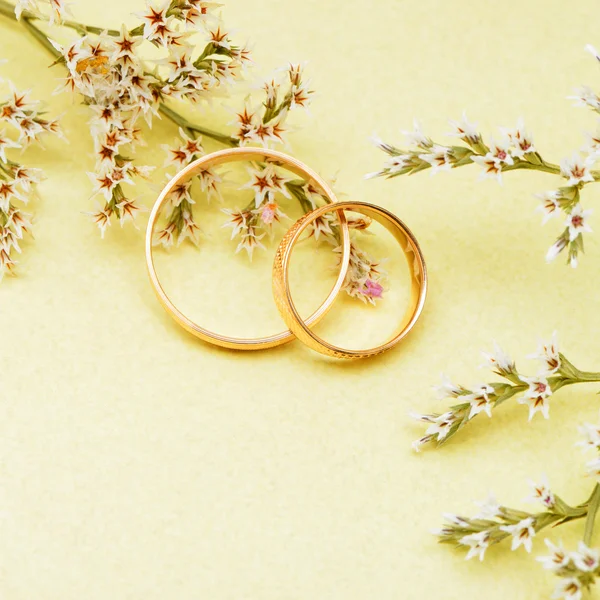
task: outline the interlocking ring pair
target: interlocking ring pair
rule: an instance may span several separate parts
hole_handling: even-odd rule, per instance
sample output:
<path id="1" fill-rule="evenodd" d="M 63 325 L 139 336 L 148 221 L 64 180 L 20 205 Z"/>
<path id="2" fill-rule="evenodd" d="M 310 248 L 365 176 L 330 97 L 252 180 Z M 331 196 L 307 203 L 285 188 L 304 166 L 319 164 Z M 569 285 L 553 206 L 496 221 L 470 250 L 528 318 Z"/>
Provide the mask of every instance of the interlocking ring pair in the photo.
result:
<path id="1" fill-rule="evenodd" d="M 297 338 L 317 352 L 337 358 L 365 358 L 379 354 L 398 344 L 411 330 L 422 312 L 427 290 L 427 274 L 425 262 L 417 241 L 409 229 L 392 213 L 380 207 L 362 202 L 339 202 L 327 183 L 314 171 L 293 157 L 270 149 L 247 147 L 223 150 L 201 157 L 180 171 L 164 188 L 152 209 L 147 227 L 145 249 L 149 277 L 161 304 L 177 323 L 192 334 L 206 342 L 226 348 L 241 350 L 256 350 L 275 347 Z M 161 210 L 175 187 L 207 169 L 227 162 L 244 160 L 263 161 L 285 168 L 313 185 L 321 194 L 327 203 L 311 211 L 295 222 L 281 241 L 276 253 L 273 266 L 273 291 L 276 305 L 289 330 L 267 337 L 250 339 L 229 337 L 212 332 L 193 322 L 174 305 L 162 287 L 155 269 L 152 252 L 154 231 Z M 350 261 L 350 234 L 345 211 L 363 214 L 382 224 L 398 241 L 406 257 L 411 275 L 411 298 L 396 333 L 382 345 L 367 350 L 353 350 L 337 347 L 320 338 L 312 329 L 328 312 L 343 287 Z M 342 253 L 339 272 L 336 281 L 324 302 L 310 317 L 303 319 L 297 311 L 290 291 L 289 266 L 293 248 L 310 226 L 320 217 L 331 212 L 336 212 L 340 228 Z"/>

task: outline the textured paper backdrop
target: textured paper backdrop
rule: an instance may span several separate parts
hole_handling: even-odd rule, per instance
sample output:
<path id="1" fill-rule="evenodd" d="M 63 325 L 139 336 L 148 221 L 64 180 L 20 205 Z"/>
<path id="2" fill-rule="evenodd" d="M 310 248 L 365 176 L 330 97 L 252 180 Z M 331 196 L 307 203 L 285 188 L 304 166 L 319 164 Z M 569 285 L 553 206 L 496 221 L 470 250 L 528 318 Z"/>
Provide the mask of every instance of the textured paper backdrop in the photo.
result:
<path id="1" fill-rule="evenodd" d="M 234 354 L 211 348 L 181 332 L 158 306 L 146 278 L 141 232 L 112 230 L 103 241 L 80 211 L 90 208 L 87 170 L 93 169 L 92 145 L 85 135 L 87 114 L 64 96 L 51 96 L 59 71 L 46 69 L 48 56 L 10 24 L 0 21 L 0 54 L 11 60 L 2 72 L 46 99 L 54 111 L 68 110 L 63 123 L 71 145 L 49 140 L 47 152 L 30 150 L 27 161 L 48 171 L 36 207 L 36 242 L 27 245 L 18 277 L 0 286 L 0 548 L 0 596 L 5 600 L 210 599 L 215 600 L 478 598 L 528 600 L 547 598 L 554 583 L 531 558 L 495 548 L 482 565 L 437 545 L 429 530 L 440 525 L 440 512 L 469 510 L 493 488 L 501 499 L 518 504 L 527 494 L 527 479 L 548 472 L 558 492 L 577 503 L 591 485 L 582 478 L 582 456 L 573 447 L 579 422 L 596 418 L 599 401 L 593 387 L 564 390 L 552 401 L 551 420 L 527 424 L 524 406 L 504 406 L 489 424 L 483 417 L 465 436 L 442 451 L 412 455 L 409 444 L 422 430 L 407 419 L 408 410 L 438 408 L 430 388 L 442 370 L 467 383 L 481 380 L 479 351 L 495 338 L 520 358 L 535 348 L 537 337 L 559 329 L 566 354 L 582 368 L 600 369 L 599 310 L 600 249 L 597 234 L 588 236 L 587 252 L 577 272 L 542 260 L 560 226 L 541 228 L 532 193 L 556 186 L 557 179 L 542 174 L 510 173 L 503 188 L 490 181 L 476 183 L 476 167 L 441 175 L 366 182 L 361 174 L 379 168 L 383 157 L 367 141 L 373 130 L 394 141 L 417 115 L 431 134 L 442 135 L 464 108 L 488 135 L 493 125 L 510 125 L 524 115 L 544 156 L 555 162 L 583 143 L 582 130 L 595 127 L 594 116 L 565 100 L 575 85 L 600 82 L 599 66 L 583 50 L 585 42 L 600 43 L 595 1 L 466 2 L 230 0 L 223 11 L 227 23 L 255 43 L 255 58 L 263 73 L 292 60 L 307 60 L 318 96 L 304 128 L 292 137 L 294 154 L 327 176 L 339 172 L 339 187 L 354 198 L 378 203 L 396 212 L 414 229 L 428 261 L 432 289 L 422 322 L 402 347 L 375 360 L 349 364 L 326 362 L 297 344 L 262 354 Z M 79 19 L 114 27 L 142 4 L 133 0 L 78 1 L 73 8 Z M 230 297 L 236 286 L 219 278 L 219 263 L 207 271 L 208 244 L 196 258 L 215 283 L 205 293 Z M 151 153 L 175 136 L 171 124 L 159 123 L 152 134 Z M 599 192 L 594 186 L 585 189 L 585 205 L 593 207 Z M 267 262 L 257 266 L 257 276 L 268 282 Z M 574 542 L 579 526 L 559 535 Z M 533 554 L 544 550 L 538 539 Z"/>

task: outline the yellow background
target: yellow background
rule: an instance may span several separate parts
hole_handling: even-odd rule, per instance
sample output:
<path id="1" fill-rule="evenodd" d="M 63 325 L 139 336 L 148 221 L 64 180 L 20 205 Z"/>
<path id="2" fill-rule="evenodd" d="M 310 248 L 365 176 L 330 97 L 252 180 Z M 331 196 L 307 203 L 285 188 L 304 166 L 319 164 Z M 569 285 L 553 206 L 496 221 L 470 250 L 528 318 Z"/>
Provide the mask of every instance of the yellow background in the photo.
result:
<path id="1" fill-rule="evenodd" d="M 409 443 L 423 431 L 406 417 L 409 409 L 441 409 L 431 390 L 441 370 L 466 383 L 485 380 L 478 353 L 495 338 L 520 359 L 534 349 L 538 338 L 558 329 L 565 352 L 578 367 L 600 369 L 599 314 L 600 249 L 597 234 L 587 236 L 587 252 L 578 271 L 544 263 L 544 253 L 561 227 L 556 222 L 541 228 L 532 193 L 557 186 L 558 179 L 544 174 L 510 173 L 503 188 L 491 181 L 477 182 L 478 168 L 385 181 L 363 181 L 362 174 L 378 169 L 384 157 L 367 142 L 373 130 L 394 142 L 418 115 L 429 133 L 444 140 L 448 118 L 458 118 L 464 108 L 486 133 L 524 116 L 544 157 L 555 162 L 583 144 L 582 130 L 595 127 L 593 115 L 564 99 L 577 84 L 599 82 L 600 67 L 583 49 L 586 42 L 599 43 L 597 4 L 592 1 L 480 2 L 319 0 L 230 0 L 223 11 L 227 24 L 255 43 L 255 59 L 262 74 L 291 60 L 306 60 L 318 96 L 302 129 L 292 136 L 294 154 L 328 177 L 339 171 L 338 189 L 393 210 L 413 228 L 428 260 L 431 288 L 423 320 L 403 346 L 377 359 L 352 364 L 330 363 L 297 344 L 266 353 L 236 354 L 208 347 L 180 331 L 158 305 L 146 278 L 141 231 L 112 229 L 102 241 L 81 212 L 90 208 L 87 172 L 93 168 L 92 144 L 86 133 L 88 113 L 66 96 L 51 96 L 58 70 L 47 70 L 48 56 L 10 24 L 0 21 L 0 54 L 11 60 L 2 73 L 46 100 L 54 112 L 67 111 L 63 124 L 71 143 L 49 140 L 48 151 L 30 150 L 25 161 L 48 172 L 36 208 L 35 243 L 28 244 L 17 277 L 0 286 L 0 596 L 9 600 L 199 599 L 217 600 L 485 598 L 543 599 L 555 583 L 525 552 L 496 547 L 482 565 L 436 544 L 429 530 L 440 525 L 442 511 L 470 511 L 492 488 L 502 500 L 522 507 L 528 480 L 546 472 L 557 492 L 573 503 L 582 500 L 592 484 L 583 478 L 583 457 L 574 446 L 579 422 L 597 419 L 598 398 L 593 387 L 565 389 L 552 399 L 551 420 L 526 423 L 526 408 L 510 403 L 441 451 L 412 455 Z M 132 0 L 78 1 L 73 10 L 79 19 L 114 27 L 143 4 Z M 237 286 L 221 277 L 207 241 L 197 258 L 214 282 L 203 294 L 230 298 Z M 158 145 L 175 137 L 170 123 L 159 123 L 150 137 L 155 164 L 164 160 Z M 580 523 L 553 535 L 575 543 L 583 528 Z M 584 193 L 585 206 L 594 207 L 598 190 L 590 185 Z M 267 261 L 256 265 L 257 276 L 269 281 Z M 275 310 L 267 304 L 261 313 L 269 324 Z M 375 317 L 367 308 L 357 326 Z M 533 554 L 545 549 L 539 539 Z"/>

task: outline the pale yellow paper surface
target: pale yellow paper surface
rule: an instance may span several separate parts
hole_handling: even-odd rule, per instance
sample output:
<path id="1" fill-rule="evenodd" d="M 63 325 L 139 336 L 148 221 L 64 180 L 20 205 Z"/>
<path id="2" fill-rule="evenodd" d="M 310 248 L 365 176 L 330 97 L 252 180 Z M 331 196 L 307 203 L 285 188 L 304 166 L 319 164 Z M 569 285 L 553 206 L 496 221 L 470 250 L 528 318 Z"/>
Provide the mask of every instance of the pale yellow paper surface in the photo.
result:
<path id="1" fill-rule="evenodd" d="M 579 270 L 544 264 L 543 255 L 560 227 L 554 223 L 541 230 L 532 193 L 557 186 L 557 179 L 543 174 L 509 173 L 504 186 L 478 181 L 476 167 L 440 175 L 367 182 L 361 176 L 379 167 L 383 157 L 367 141 L 373 130 L 394 141 L 417 115 L 438 138 L 448 131 L 447 119 L 465 110 L 488 134 L 494 125 L 510 125 L 524 115 L 543 154 L 555 162 L 583 143 L 582 130 L 595 127 L 594 116 L 564 99 L 575 85 L 598 82 L 599 67 L 583 50 L 585 42 L 600 43 L 596 2 L 456 2 L 232 0 L 223 14 L 239 38 L 255 41 L 255 58 L 263 73 L 292 60 L 306 60 L 318 95 L 303 129 L 292 136 L 294 154 L 328 177 L 339 171 L 338 188 L 357 199 L 379 203 L 400 215 L 414 229 L 428 261 L 432 291 L 422 320 L 406 344 L 376 360 L 348 364 L 327 362 L 297 344 L 260 354 L 236 354 L 207 347 L 178 329 L 157 304 L 146 277 L 141 232 L 113 227 L 103 241 L 81 212 L 91 207 L 86 171 L 93 169 L 92 145 L 86 134 L 86 111 L 65 96 L 51 97 L 59 70 L 48 70 L 46 53 L 0 21 L 0 54 L 11 61 L 2 72 L 47 100 L 54 111 L 68 111 L 63 123 L 71 144 L 50 140 L 47 151 L 31 150 L 25 160 L 48 171 L 36 206 L 36 242 L 27 245 L 18 277 L 0 286 L 0 597 L 7 600 L 199 600 L 253 600 L 540 599 L 548 597 L 554 583 L 529 556 L 497 548 L 483 564 L 464 562 L 463 555 L 438 546 L 428 530 L 440 526 L 442 511 L 473 511 L 472 503 L 493 489 L 502 500 L 519 505 L 528 492 L 526 481 L 547 471 L 556 490 L 574 503 L 582 500 L 592 484 L 583 478 L 583 457 L 574 446 L 577 424 L 597 417 L 598 399 L 593 388 L 564 389 L 552 402 L 551 420 L 527 424 L 525 407 L 507 405 L 489 423 L 483 418 L 461 439 L 439 452 L 412 455 L 409 443 L 423 431 L 406 417 L 409 409 L 439 409 L 430 388 L 443 370 L 466 383 L 484 380 L 478 352 L 495 338 L 520 358 L 534 349 L 538 337 L 559 329 L 566 353 L 580 367 L 600 369 L 600 251 L 597 234 L 588 236 L 587 253 Z M 211 238 L 192 259 L 211 285 L 186 284 L 184 270 L 174 272 L 190 307 L 206 302 L 222 307 L 221 324 L 241 323 L 244 306 L 259 331 L 268 332 L 277 321 L 269 297 L 269 259 L 258 260 L 251 271 L 241 259 L 221 268 L 231 252 L 210 217 L 204 225 Z M 132 0 L 78 1 L 76 17 L 113 27 L 142 5 Z M 148 151 L 156 164 L 164 159 L 158 144 L 173 140 L 175 129 L 165 122 L 156 124 Z M 363 308 L 353 324 L 370 328 L 374 312 Z M 582 528 L 579 524 L 554 535 L 574 543 Z M 593 207 L 599 192 L 591 185 L 585 192 L 585 205 Z M 154 193 L 140 186 L 149 205 Z M 534 555 L 544 551 L 541 539 L 534 546 Z M 232 281 L 237 272 L 246 289 Z"/>

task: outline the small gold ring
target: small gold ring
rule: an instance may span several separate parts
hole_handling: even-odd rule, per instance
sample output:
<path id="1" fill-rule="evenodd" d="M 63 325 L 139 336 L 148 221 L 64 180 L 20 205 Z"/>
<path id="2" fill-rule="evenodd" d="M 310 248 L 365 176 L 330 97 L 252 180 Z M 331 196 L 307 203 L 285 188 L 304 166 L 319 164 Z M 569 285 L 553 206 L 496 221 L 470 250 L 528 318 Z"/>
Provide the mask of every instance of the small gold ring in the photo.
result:
<path id="1" fill-rule="evenodd" d="M 371 357 L 386 351 L 400 342 L 414 326 L 423 309 L 427 291 L 427 274 L 425 262 L 416 238 L 398 217 L 383 208 L 363 202 L 339 202 L 334 205 L 325 205 L 306 214 L 295 223 L 281 241 L 275 256 L 273 268 L 273 291 L 276 304 L 286 324 L 299 340 L 317 352 L 333 357 L 354 359 Z M 288 271 L 293 248 L 307 228 L 317 219 L 328 212 L 335 211 L 342 212 L 347 210 L 360 213 L 370 217 L 385 227 L 399 243 L 406 257 L 411 274 L 411 300 L 402 320 L 398 332 L 385 343 L 371 349 L 361 350 L 351 350 L 338 347 L 323 340 L 312 331 L 309 324 L 300 317 L 291 296 Z"/>
<path id="2" fill-rule="evenodd" d="M 145 248 L 147 267 L 151 283 L 163 307 L 178 324 L 195 336 L 209 343 L 230 349 L 255 350 L 270 348 L 284 344 L 294 339 L 294 334 L 289 330 L 270 336 L 259 338 L 236 338 L 215 333 L 203 328 L 191 320 L 175 307 L 161 285 L 154 265 L 153 254 L 153 243 L 154 231 L 161 209 L 167 200 L 172 190 L 181 182 L 210 167 L 232 161 L 255 160 L 267 160 L 273 164 L 283 167 L 312 183 L 320 190 L 325 201 L 329 203 L 335 203 L 337 199 L 327 183 L 314 171 L 293 157 L 271 149 L 250 147 L 228 149 L 212 153 L 202 157 L 191 163 L 174 176 L 162 191 L 151 212 L 146 232 Z M 342 240 L 342 257 L 338 278 L 324 302 L 305 322 L 310 325 L 316 324 L 329 310 L 343 286 L 348 267 L 350 255 L 350 243 L 349 228 L 342 210 L 338 214 Z"/>

